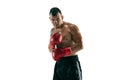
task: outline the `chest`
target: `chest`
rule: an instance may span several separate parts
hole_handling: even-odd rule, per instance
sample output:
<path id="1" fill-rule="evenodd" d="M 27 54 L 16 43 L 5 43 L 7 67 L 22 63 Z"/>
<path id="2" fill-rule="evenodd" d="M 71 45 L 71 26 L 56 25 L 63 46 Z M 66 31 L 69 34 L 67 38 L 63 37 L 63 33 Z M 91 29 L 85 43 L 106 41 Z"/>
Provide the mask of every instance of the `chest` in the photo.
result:
<path id="1" fill-rule="evenodd" d="M 62 35 L 62 43 L 66 43 L 70 41 L 71 41 L 72 37 L 71 36 L 70 29 L 67 27 L 62 28 L 57 30 L 60 31 Z"/>

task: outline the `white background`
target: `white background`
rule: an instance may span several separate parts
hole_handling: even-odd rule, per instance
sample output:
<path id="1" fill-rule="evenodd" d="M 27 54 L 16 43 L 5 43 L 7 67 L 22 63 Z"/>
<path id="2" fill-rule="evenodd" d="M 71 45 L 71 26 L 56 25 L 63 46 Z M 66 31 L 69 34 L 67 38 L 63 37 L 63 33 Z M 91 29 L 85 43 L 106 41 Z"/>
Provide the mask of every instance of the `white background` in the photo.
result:
<path id="1" fill-rule="evenodd" d="M 83 50 L 78 52 L 79 58 L 80 59 L 83 72 L 83 80 L 120 80 L 120 60 L 119 62 L 120 55 L 119 57 L 120 52 L 119 47 L 120 49 L 120 35 L 119 37 L 120 31 L 119 29 L 120 25 L 120 4 L 119 0 L 40 0 L 0 0 L 0 80 L 52 80 L 55 61 L 52 59 L 51 55 L 48 50 L 48 44 L 49 40 L 50 30 L 52 28 L 52 24 L 49 20 L 49 11 L 51 7 L 56 6 L 60 8 L 61 9 L 64 16 L 64 20 L 75 24 L 78 26 L 83 37 L 84 48 Z"/>

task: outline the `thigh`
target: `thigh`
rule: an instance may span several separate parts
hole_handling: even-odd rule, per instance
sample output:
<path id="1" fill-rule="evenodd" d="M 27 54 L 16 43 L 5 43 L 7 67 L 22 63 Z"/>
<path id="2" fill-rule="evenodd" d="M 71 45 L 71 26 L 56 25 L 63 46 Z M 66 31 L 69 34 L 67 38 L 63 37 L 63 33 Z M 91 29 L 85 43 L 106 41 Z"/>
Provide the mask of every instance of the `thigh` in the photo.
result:
<path id="1" fill-rule="evenodd" d="M 82 80 L 82 70 L 80 64 L 80 62 L 78 61 L 73 62 L 70 66 L 69 64 L 69 66 L 66 71 L 67 71 L 65 75 L 64 74 L 64 79 L 62 80 Z"/>
<path id="2" fill-rule="evenodd" d="M 62 80 L 60 79 L 57 69 L 58 71 L 58 64 L 56 62 L 54 68 L 53 80 Z"/>

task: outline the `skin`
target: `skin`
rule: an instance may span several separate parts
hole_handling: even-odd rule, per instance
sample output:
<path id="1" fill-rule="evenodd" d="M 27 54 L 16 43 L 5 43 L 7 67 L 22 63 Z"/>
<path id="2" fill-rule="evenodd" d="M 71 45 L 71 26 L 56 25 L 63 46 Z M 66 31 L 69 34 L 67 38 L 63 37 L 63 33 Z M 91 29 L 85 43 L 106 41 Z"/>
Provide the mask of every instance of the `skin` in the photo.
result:
<path id="1" fill-rule="evenodd" d="M 69 55 L 67 55 L 64 57 L 76 55 L 76 52 L 82 49 L 83 49 L 82 38 L 79 30 L 77 26 L 71 23 L 65 22 L 63 20 L 63 16 L 59 13 L 58 12 L 56 16 L 52 16 L 50 13 L 50 17 L 49 17 L 51 22 L 53 25 L 54 26 L 51 30 L 51 35 L 52 35 L 57 32 L 59 32 L 57 31 L 61 32 L 63 38 L 62 39 L 62 43 L 58 45 L 57 46 L 56 44 L 57 48 L 62 48 L 71 47 L 72 53 Z M 51 51 L 53 50 L 49 49 L 51 53 Z"/>

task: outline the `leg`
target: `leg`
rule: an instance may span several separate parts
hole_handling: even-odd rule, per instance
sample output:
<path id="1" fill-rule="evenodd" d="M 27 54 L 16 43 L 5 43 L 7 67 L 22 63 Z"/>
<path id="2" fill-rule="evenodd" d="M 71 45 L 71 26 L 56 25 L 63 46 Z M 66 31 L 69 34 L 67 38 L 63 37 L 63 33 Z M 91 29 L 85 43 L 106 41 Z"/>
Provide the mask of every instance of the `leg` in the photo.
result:
<path id="1" fill-rule="evenodd" d="M 81 68 L 80 63 L 79 61 L 76 61 L 70 65 L 67 69 L 66 71 L 67 71 L 63 80 L 82 80 L 82 72 Z"/>
<path id="2" fill-rule="evenodd" d="M 54 71 L 53 80 L 61 80 L 59 77 L 58 73 L 57 72 L 58 67 L 57 66 L 57 61 L 55 64 Z"/>

